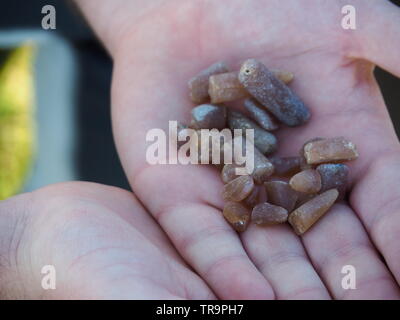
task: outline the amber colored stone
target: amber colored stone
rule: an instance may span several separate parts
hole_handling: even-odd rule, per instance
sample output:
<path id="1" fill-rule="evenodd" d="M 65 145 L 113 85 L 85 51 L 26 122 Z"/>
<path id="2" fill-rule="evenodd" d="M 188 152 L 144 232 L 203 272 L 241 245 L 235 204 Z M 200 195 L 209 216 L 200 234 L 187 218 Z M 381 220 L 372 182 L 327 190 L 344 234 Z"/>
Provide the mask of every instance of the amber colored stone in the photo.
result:
<path id="1" fill-rule="evenodd" d="M 290 179 L 289 183 L 292 188 L 296 191 L 304 193 L 311 194 L 319 192 L 321 188 L 321 176 L 316 170 L 310 169 L 299 172 Z"/>
<path id="2" fill-rule="evenodd" d="M 198 104 L 206 102 L 209 100 L 208 90 L 209 86 L 209 80 L 210 76 L 221 73 L 225 73 L 230 71 L 224 62 L 217 62 L 201 72 L 191 79 L 189 80 L 188 84 L 190 91 L 190 97 L 193 102 Z"/>
<path id="3" fill-rule="evenodd" d="M 298 199 L 296 203 L 295 207 L 298 207 L 305 203 L 309 201 L 313 198 L 318 195 L 317 193 L 313 194 L 301 193 L 303 192 L 298 192 Z"/>
<path id="4" fill-rule="evenodd" d="M 277 140 L 274 135 L 259 127 L 256 123 L 249 119 L 241 113 L 236 111 L 228 110 L 228 125 L 230 129 L 240 129 L 244 130 L 249 129 L 254 129 L 254 145 L 260 152 L 264 154 L 268 154 L 274 152 L 277 148 Z"/>
<path id="5" fill-rule="evenodd" d="M 258 204 L 259 203 L 260 203 L 259 199 L 260 191 L 262 187 L 257 185 L 255 185 L 252 191 L 242 202 L 245 205 L 250 208 L 252 208 Z"/>
<path id="6" fill-rule="evenodd" d="M 345 164 L 321 164 L 315 169 L 320 173 L 322 183 L 321 192 L 334 188 L 338 190 L 339 194 L 338 201 L 343 200 L 345 196 L 348 181 L 349 169 Z"/>
<path id="7" fill-rule="evenodd" d="M 276 77 L 283 82 L 283 83 L 288 84 L 294 79 L 294 74 L 291 72 L 284 70 L 271 69 L 271 71 L 275 76 Z"/>
<path id="8" fill-rule="evenodd" d="M 299 172 L 300 170 L 301 159 L 303 159 L 299 156 L 289 157 L 278 157 L 277 156 L 269 158 L 270 162 L 274 165 L 275 171 L 274 170 L 274 175 L 283 177 L 290 176 Z"/>
<path id="9" fill-rule="evenodd" d="M 227 201 L 234 201 L 238 202 L 243 200 L 250 194 L 254 187 L 254 182 L 252 177 L 247 175 L 245 176 L 241 176 L 236 178 L 225 185 L 224 186 L 222 194 L 223 199 Z"/>
<path id="10" fill-rule="evenodd" d="M 249 94 L 244 88 L 238 79 L 238 72 L 230 72 L 228 73 L 224 73 L 211 76 L 209 80 L 209 90 L 208 92 L 212 103 L 220 103 L 225 102 L 232 101 L 244 98 L 249 96 Z"/>
<path id="11" fill-rule="evenodd" d="M 239 166 L 235 164 L 225 164 L 221 172 L 221 176 L 222 180 L 225 184 L 228 183 L 238 177 L 238 175 L 236 175 L 236 168 L 240 167 Z"/>
<path id="12" fill-rule="evenodd" d="M 316 137 L 308 140 L 304 143 L 299 151 L 299 154 L 301 158 L 300 161 L 300 166 L 301 170 L 313 169 L 315 166 L 311 164 L 308 164 L 304 155 L 304 149 L 305 145 L 311 142 L 322 140 L 325 139 L 320 137 Z"/>
<path id="13" fill-rule="evenodd" d="M 241 83 L 251 95 L 253 97 L 275 116 L 280 121 L 289 126 L 298 126 L 303 124 L 309 120 L 311 115 L 309 110 L 295 93 L 272 73 L 267 67 L 260 62 L 254 59 L 249 59 L 244 62 L 240 69 L 238 78 Z"/>
<path id="14" fill-rule="evenodd" d="M 299 207 L 291 213 L 290 213 L 288 221 L 292 226 L 297 235 L 301 235 L 309 229 L 313 225 L 329 210 L 336 200 L 338 196 L 338 191 L 335 189 L 331 189 L 315 197 L 309 201 L 305 203 Z"/>
<path id="15" fill-rule="evenodd" d="M 252 173 L 250 173 L 254 179 L 257 183 L 262 184 L 268 178 L 272 175 L 274 171 L 274 167 L 267 157 L 265 157 L 255 146 L 254 148 L 254 168 Z"/>
<path id="16" fill-rule="evenodd" d="M 251 217 L 251 221 L 257 224 L 273 225 L 283 223 L 287 221 L 288 216 L 288 212 L 285 208 L 278 206 L 270 204 L 270 203 L 265 202 L 257 205 L 253 208 Z"/>
<path id="17" fill-rule="evenodd" d="M 210 76 L 209 80 L 209 84 L 208 93 L 210 97 L 212 103 L 219 103 L 232 101 L 242 99 L 250 96 L 249 92 L 243 87 L 238 78 L 238 72 L 229 72 L 225 73 L 221 73 Z M 286 84 L 293 80 L 294 75 L 290 72 L 281 70 L 271 70 L 274 75 Z"/>
<path id="18" fill-rule="evenodd" d="M 289 212 L 293 210 L 297 201 L 298 197 L 297 192 L 292 189 L 287 182 L 281 181 L 269 181 L 264 183 L 266 190 L 268 198 L 268 202 L 275 205 L 280 206 L 284 208 Z"/>
<path id="19" fill-rule="evenodd" d="M 262 184 L 266 179 L 272 175 L 274 171 L 274 167 L 267 157 L 266 157 L 256 148 L 254 148 L 254 169 L 252 173 L 251 174 L 254 179 L 257 183 Z"/>
<path id="20" fill-rule="evenodd" d="M 308 164 L 317 164 L 331 162 L 339 162 L 353 160 L 358 157 L 358 153 L 355 144 L 343 137 L 334 137 L 336 138 L 331 138 L 319 140 L 307 143 L 304 147 L 304 156 Z"/>
<path id="21" fill-rule="evenodd" d="M 249 152 L 253 151 L 253 156 L 254 161 L 253 165 L 253 171 L 247 174 L 251 175 L 256 183 L 261 184 L 269 177 L 274 173 L 274 167 L 270 161 L 262 154 L 258 150 L 250 141 L 248 144 L 251 144 L 252 148 L 248 150 L 246 148 L 247 146 L 246 141 L 243 136 L 239 136 L 234 139 L 235 140 L 241 139 L 241 145 L 242 149 L 240 151 L 243 156 L 249 156 Z M 235 164 L 226 164 L 222 170 L 221 174 L 222 180 L 226 183 L 230 181 L 235 178 L 235 173 L 234 169 L 240 167 L 244 167 L 244 164 L 239 165 L 234 163 Z"/>
<path id="22" fill-rule="evenodd" d="M 250 209 L 249 209 L 240 203 L 236 202 L 230 202 L 232 201 L 225 203 L 223 211 L 223 215 L 228 222 L 236 231 L 241 232 L 245 231 L 249 223 L 251 217 L 251 213 Z"/>
<path id="23" fill-rule="evenodd" d="M 216 129 L 221 130 L 226 128 L 226 122 L 227 112 L 226 107 L 222 106 L 217 106 L 210 104 L 204 104 L 196 107 L 191 110 L 192 118 L 191 127 L 195 129 Z"/>
<path id="24" fill-rule="evenodd" d="M 273 131 L 279 128 L 279 126 L 275 119 L 264 109 L 266 108 L 262 108 L 256 100 L 252 98 L 249 98 L 244 101 L 244 106 L 246 110 L 247 110 L 251 118 L 263 129 L 269 131 Z"/>

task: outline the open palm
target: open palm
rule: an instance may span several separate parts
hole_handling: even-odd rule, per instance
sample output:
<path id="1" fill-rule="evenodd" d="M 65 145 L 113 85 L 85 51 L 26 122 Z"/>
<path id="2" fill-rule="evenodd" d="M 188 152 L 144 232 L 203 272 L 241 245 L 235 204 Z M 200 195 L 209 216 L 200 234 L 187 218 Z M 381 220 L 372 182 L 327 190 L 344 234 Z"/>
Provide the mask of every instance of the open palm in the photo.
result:
<path id="1" fill-rule="evenodd" d="M 130 193 L 121 189 L 90 183 L 70 182 L 47 187 L 0 202 L 0 226 L 1 230 L 0 249 L 1 274 L 0 283 L 0 298 L 5 299 L 35 299 L 39 298 L 54 299 L 207 299 L 216 297 L 207 286 L 180 258 L 160 228 Z M 55 274 L 53 290 L 44 290 L 43 284 L 50 284 L 43 273 L 43 266 L 54 266 Z"/>
<path id="2" fill-rule="evenodd" d="M 351 1 L 357 10 L 358 30 L 344 30 L 341 26 L 341 9 L 348 1 L 321 1 L 269 0 L 247 1 L 162 1 L 133 22 L 115 56 L 115 69 L 113 87 L 113 113 L 114 131 L 120 156 L 134 192 L 159 223 L 181 255 L 220 298 L 399 298 L 400 250 L 396 242 L 400 229 L 400 193 L 399 189 L 400 169 L 399 144 L 379 90 L 373 77 L 373 61 L 400 75 L 400 66 L 395 64 L 395 50 L 380 51 L 386 35 L 387 45 L 400 47 L 395 31 L 400 15 L 392 5 L 382 2 Z M 187 80 L 200 70 L 216 61 L 223 60 L 235 68 L 246 58 L 257 58 L 272 68 L 294 71 L 295 79 L 291 86 L 311 109 L 313 117 L 305 127 L 280 129 L 278 136 L 281 155 L 295 155 L 305 140 L 318 136 L 329 137 L 343 135 L 355 142 L 361 157 L 351 165 L 351 191 L 348 203 L 337 204 L 320 222 L 300 239 L 285 225 L 263 228 L 252 226 L 242 235 L 237 235 L 224 220 L 221 214 L 223 204 L 220 194 L 222 186 L 218 172 L 210 166 L 148 165 L 145 158 L 147 144 L 145 139 L 147 131 L 154 128 L 167 129 L 169 120 L 188 122 L 192 105 L 188 98 Z M 342 269 L 346 265 L 353 265 L 357 272 L 357 290 L 344 290 L 341 285 Z M 386 29 L 376 30 L 366 24 L 372 20 L 383 25 Z M 386 24 L 379 20 L 380 15 L 390 18 Z"/>

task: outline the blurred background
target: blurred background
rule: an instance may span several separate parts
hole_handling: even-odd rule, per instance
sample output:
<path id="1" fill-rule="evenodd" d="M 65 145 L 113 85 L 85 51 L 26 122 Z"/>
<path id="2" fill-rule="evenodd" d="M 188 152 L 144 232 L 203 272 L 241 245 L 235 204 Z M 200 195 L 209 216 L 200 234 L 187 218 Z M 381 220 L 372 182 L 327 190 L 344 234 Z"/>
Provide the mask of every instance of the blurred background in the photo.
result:
<path id="1" fill-rule="evenodd" d="M 129 189 L 115 149 L 111 130 L 110 107 L 111 61 L 82 18 L 69 0 L 13 0 L 3 4 L 0 13 L 0 200 L 22 190 L 29 191 L 55 182 L 74 180 L 91 181 Z M 376 74 L 398 134 L 400 134 L 400 80 L 378 68 Z M 40 25 L 43 17 L 41 10 L 44 5 L 52 5 L 56 7 L 56 30 L 43 30 Z M 400 6 L 400 0 L 391 1 Z"/>

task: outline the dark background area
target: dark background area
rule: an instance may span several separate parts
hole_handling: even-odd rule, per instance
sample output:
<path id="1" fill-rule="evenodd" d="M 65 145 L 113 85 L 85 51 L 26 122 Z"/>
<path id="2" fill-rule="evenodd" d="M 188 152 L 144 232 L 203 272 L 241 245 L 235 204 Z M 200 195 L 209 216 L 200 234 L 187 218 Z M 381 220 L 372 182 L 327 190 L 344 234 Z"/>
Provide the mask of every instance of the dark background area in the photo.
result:
<path id="1" fill-rule="evenodd" d="M 7 1 L 3 0 L 0 12 L 0 29 L 31 28 L 39 28 L 42 19 L 41 8 L 45 5 L 50 4 L 55 6 L 57 11 L 57 30 L 48 32 L 57 32 L 69 40 L 76 50 L 81 76 L 78 86 L 77 120 L 79 129 L 78 136 L 78 149 L 76 153 L 79 175 L 80 180 L 90 181 L 117 186 L 128 189 L 129 187 L 118 158 L 112 136 L 110 113 L 110 92 L 112 63 L 108 56 L 69 0 L 17 0 Z M 399 106 L 400 98 L 400 80 L 377 67 L 376 76 L 382 89 L 384 97 L 395 125 L 398 136 L 400 135 L 400 110 Z M 400 6 L 400 0 L 391 1 Z"/>

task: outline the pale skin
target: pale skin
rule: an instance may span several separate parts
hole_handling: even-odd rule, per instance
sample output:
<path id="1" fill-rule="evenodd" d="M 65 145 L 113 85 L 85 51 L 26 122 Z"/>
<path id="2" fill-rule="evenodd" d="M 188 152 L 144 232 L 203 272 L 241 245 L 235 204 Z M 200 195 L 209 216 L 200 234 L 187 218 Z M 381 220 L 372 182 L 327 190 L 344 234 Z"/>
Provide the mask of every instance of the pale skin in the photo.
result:
<path id="1" fill-rule="evenodd" d="M 6 298 L 125 298 L 152 299 L 396 299 L 400 297 L 400 249 L 398 242 L 400 231 L 400 153 L 399 144 L 379 89 L 372 74 L 374 63 L 400 77 L 399 50 L 400 9 L 384 1 L 365 1 L 231 0 L 226 7 L 223 1 L 169 1 L 79 0 L 78 4 L 114 59 L 112 110 L 114 133 L 120 158 L 134 193 L 95 184 L 74 182 L 52 186 L 0 202 L 0 294 Z M 243 59 L 257 58 L 272 68 L 280 68 L 294 72 L 295 79 L 291 86 L 311 109 L 313 119 L 304 127 L 281 130 L 278 134 L 281 155 L 294 155 L 305 140 L 318 136 L 346 136 L 358 146 L 360 158 L 351 164 L 351 185 L 348 202 L 338 204 L 304 236 L 296 237 L 288 225 L 265 228 L 252 226 L 240 236 L 232 230 L 220 214 L 223 204 L 220 194 L 222 186 L 218 171 L 208 166 L 150 166 L 145 162 L 146 132 L 153 128 L 168 128 L 168 119 L 188 122 L 191 107 L 186 84 L 189 78 L 214 61 L 224 60 L 236 68 Z M 357 31 L 343 30 L 340 25 L 342 5 L 353 4 L 357 10 Z M 57 290 L 44 291 L 40 286 L 42 265 L 53 264 L 57 270 Z M 357 271 L 357 290 L 344 290 L 341 285 L 343 265 L 353 265 Z"/>

